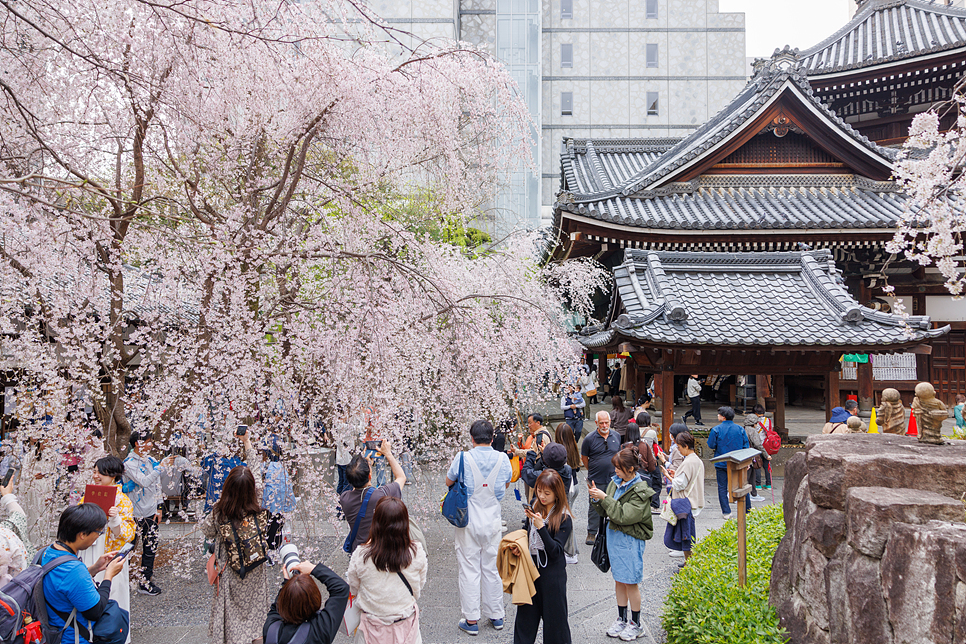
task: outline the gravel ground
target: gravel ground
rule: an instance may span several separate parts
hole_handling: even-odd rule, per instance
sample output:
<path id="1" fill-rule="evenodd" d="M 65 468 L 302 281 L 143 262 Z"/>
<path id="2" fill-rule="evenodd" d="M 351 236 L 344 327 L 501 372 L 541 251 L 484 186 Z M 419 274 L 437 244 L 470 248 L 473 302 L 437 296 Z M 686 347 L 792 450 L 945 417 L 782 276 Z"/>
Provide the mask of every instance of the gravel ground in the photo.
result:
<path id="1" fill-rule="evenodd" d="M 187 579 L 177 578 L 166 564 L 157 566 L 156 581 L 165 591 L 157 598 L 132 594 L 132 640 L 135 644 L 160 642 L 175 644 L 207 644 L 207 623 L 211 596 L 200 558 Z M 484 624 L 478 637 L 472 639 L 458 633 L 456 625 L 460 618 L 456 565 L 452 529 L 436 511 L 418 518 L 427 538 L 430 567 L 428 580 L 420 601 L 422 636 L 426 644 L 449 643 L 460 641 L 511 643 L 515 608 L 507 599 L 507 628 L 498 632 Z M 613 581 L 609 574 L 600 573 L 589 560 L 590 546 L 579 545 L 579 563 L 568 568 L 569 619 L 574 641 L 587 644 L 614 642 L 603 634 L 616 616 Z M 660 623 L 661 607 L 679 560 L 670 558 L 662 543 L 665 523 L 655 517 L 655 536 L 648 542 L 645 554 L 644 581 L 641 585 L 642 599 L 642 620 L 649 631 L 640 643 L 665 642 L 665 636 Z M 340 534 L 334 534 L 328 525 L 319 525 L 314 530 L 324 536 L 314 538 L 322 553 L 322 561 L 342 575 L 348 566 L 348 556 L 340 550 L 347 528 L 339 525 Z M 433 468 L 440 470 L 420 478 L 416 485 L 406 487 L 404 496 L 411 506 L 426 506 L 416 499 L 438 500 L 442 494 L 443 468 Z M 706 508 L 697 521 L 699 537 L 722 524 L 714 480 L 705 485 Z M 578 538 L 586 535 L 587 490 L 582 489 L 573 508 Z M 503 515 L 513 530 L 523 515 L 511 489 L 503 501 Z M 183 527 L 165 526 L 166 533 L 161 540 L 172 539 Z M 776 501 L 781 501 L 781 482 L 778 478 L 774 492 Z M 335 642 L 350 642 L 349 637 L 339 634 Z"/>

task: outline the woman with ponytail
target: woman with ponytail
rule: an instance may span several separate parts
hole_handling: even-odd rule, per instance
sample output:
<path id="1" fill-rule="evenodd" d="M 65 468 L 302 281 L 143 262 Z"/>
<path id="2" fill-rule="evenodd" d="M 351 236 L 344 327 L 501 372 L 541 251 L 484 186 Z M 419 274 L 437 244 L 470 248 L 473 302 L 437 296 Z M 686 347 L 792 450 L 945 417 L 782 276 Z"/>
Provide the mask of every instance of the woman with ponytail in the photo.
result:
<path id="1" fill-rule="evenodd" d="M 651 538 L 653 534 L 650 499 L 654 492 L 638 473 L 638 468 L 646 468 L 648 462 L 642 459 L 636 445 L 620 450 L 612 459 L 616 473 L 604 492 L 591 481 L 589 492 L 592 507 L 607 521 L 607 550 L 614 580 L 619 617 L 605 633 L 610 637 L 619 637 L 624 641 L 632 641 L 644 635 L 644 630 L 640 623 L 641 599 L 639 585 L 643 580 L 643 557 L 646 540 Z"/>

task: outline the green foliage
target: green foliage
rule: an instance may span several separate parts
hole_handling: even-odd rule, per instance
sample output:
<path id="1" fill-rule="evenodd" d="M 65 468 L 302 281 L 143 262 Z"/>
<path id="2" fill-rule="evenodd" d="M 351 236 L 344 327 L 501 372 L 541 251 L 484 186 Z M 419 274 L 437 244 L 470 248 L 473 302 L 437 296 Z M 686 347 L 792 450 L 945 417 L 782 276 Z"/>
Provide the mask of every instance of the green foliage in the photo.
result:
<path id="1" fill-rule="evenodd" d="M 697 544 L 687 565 L 675 578 L 664 604 L 662 620 L 669 644 L 781 644 L 788 641 L 787 633 L 779 626 L 777 614 L 768 603 L 768 595 L 772 558 L 785 531 L 781 505 L 774 505 L 755 510 L 747 518 L 747 585 L 740 589 L 737 584 L 737 521 L 731 519 L 721 528 L 712 532 Z"/>

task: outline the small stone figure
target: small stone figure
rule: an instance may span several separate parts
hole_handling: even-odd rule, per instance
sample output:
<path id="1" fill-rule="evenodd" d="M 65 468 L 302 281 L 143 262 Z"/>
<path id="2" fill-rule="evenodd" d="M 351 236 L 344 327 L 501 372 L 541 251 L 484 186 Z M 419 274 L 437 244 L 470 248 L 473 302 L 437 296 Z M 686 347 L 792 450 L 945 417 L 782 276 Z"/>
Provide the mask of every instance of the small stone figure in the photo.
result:
<path id="1" fill-rule="evenodd" d="M 857 416 L 850 416 L 847 422 L 848 433 L 864 433 L 868 430 L 863 428 L 864 424 L 861 419 Z"/>
<path id="2" fill-rule="evenodd" d="M 899 391 L 893 388 L 887 388 L 882 391 L 881 398 L 881 403 L 879 407 L 876 411 L 876 420 L 881 432 L 891 434 L 905 434 L 905 414 Z"/>
<path id="3" fill-rule="evenodd" d="M 926 382 L 920 382 L 915 389 L 915 397 L 912 404 L 912 411 L 916 416 L 919 443 L 943 444 L 941 429 L 943 421 L 948 417 L 947 407 L 942 401 L 937 399 L 933 385 Z"/>

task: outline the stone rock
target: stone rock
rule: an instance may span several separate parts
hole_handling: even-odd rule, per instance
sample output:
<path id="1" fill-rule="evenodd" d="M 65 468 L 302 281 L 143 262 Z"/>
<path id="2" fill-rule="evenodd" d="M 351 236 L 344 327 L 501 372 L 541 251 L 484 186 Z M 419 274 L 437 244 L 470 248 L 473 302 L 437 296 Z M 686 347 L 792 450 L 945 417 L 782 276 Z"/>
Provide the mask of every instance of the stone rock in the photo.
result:
<path id="1" fill-rule="evenodd" d="M 882 587 L 879 560 L 852 551 L 846 562 L 846 592 L 849 604 L 849 611 L 852 621 L 846 626 L 851 637 L 847 641 L 857 644 L 881 644 L 892 641 L 892 632 L 887 616 L 887 609 Z"/>
<path id="2" fill-rule="evenodd" d="M 858 487 L 849 489 L 847 495 L 848 539 L 850 546 L 866 555 L 881 559 L 893 523 L 924 524 L 932 520 L 962 521 L 964 517 L 964 507 L 960 501 L 934 493 L 920 490 L 898 488 Z"/>
<path id="3" fill-rule="evenodd" d="M 844 559 L 831 559 L 825 570 L 826 593 L 828 600 L 829 635 L 832 642 L 847 642 L 849 631 L 851 627 L 850 610 L 846 581 L 848 577 Z"/>
<path id="4" fill-rule="evenodd" d="M 894 524 L 881 563 L 882 584 L 885 592 L 889 621 L 896 635 L 894 641 L 901 644 L 924 642 L 963 642 L 955 637 L 957 631 L 962 633 L 963 627 L 957 617 L 963 614 L 965 595 L 958 587 L 966 580 L 959 576 L 966 561 L 966 524 L 955 524 L 939 521 L 931 521 L 924 525 Z"/>
<path id="5" fill-rule="evenodd" d="M 928 491 L 958 499 L 966 488 L 966 443 L 961 442 L 940 446 L 920 444 L 914 437 L 877 434 L 831 434 L 808 437 L 806 461 L 812 499 L 817 506 L 845 511 L 846 491 L 852 487 L 908 488 Z"/>
<path id="6" fill-rule="evenodd" d="M 811 542 L 824 556 L 830 558 L 834 556 L 839 544 L 846 539 L 846 512 L 816 507 L 815 511 L 808 516 L 805 527 Z"/>
<path id="7" fill-rule="evenodd" d="M 782 498 L 783 506 L 783 513 L 786 526 L 786 531 L 791 528 L 790 522 L 794 516 L 795 499 L 801 484 L 807 473 L 805 452 L 798 452 L 792 458 L 788 460 L 785 466 L 785 478 L 783 484 L 783 494 Z"/>
<path id="8" fill-rule="evenodd" d="M 966 514 L 959 499 L 966 487 L 966 441 L 941 446 L 921 445 L 912 437 L 850 434 L 810 436 L 804 455 L 789 460 L 783 503 L 786 533 L 773 558 L 769 600 L 794 644 L 925 644 L 929 643 L 966 644 Z"/>
<path id="9" fill-rule="evenodd" d="M 803 551 L 801 557 L 801 567 L 795 583 L 795 590 L 807 607 L 810 621 L 819 629 L 823 631 L 829 631 L 829 614 L 825 576 L 825 570 L 828 565 L 828 560 L 818 549 L 813 546 L 811 540 L 803 543 Z"/>

